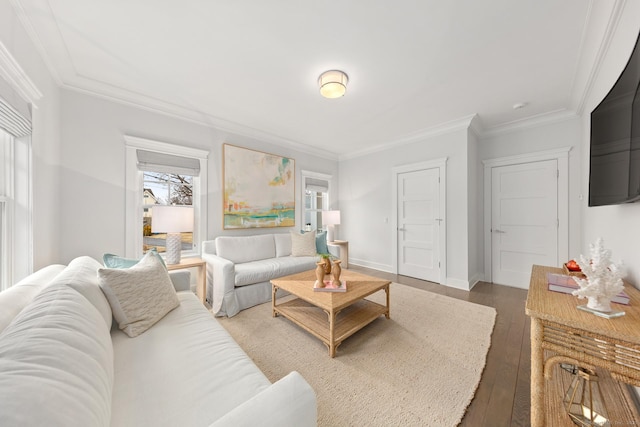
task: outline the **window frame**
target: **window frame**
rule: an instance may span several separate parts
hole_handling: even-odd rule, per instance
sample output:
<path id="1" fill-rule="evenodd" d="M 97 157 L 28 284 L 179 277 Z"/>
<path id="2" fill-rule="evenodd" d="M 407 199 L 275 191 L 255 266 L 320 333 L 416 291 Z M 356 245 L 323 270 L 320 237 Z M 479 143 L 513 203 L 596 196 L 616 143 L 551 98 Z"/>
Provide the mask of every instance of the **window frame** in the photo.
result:
<path id="1" fill-rule="evenodd" d="M 320 212 L 324 210 L 329 210 L 331 205 L 332 182 L 332 175 L 304 170 L 301 170 L 301 182 L 302 180 L 301 191 L 302 208 L 301 211 L 301 221 L 300 223 L 303 230 L 306 226 L 305 219 L 307 212 Z M 326 199 L 325 204 L 327 205 L 319 208 L 316 205 L 316 209 L 307 209 L 306 204 L 306 190 L 307 178 L 326 181 L 328 184 L 328 189 L 326 193 Z M 317 230 L 325 230 L 320 220 L 320 224 L 317 224 Z"/>
<path id="2" fill-rule="evenodd" d="M 137 166 L 137 150 L 140 149 L 165 154 L 198 159 L 200 163 L 200 170 L 199 175 L 193 177 L 193 197 L 194 219 L 193 244 L 192 249 L 182 251 L 182 257 L 192 257 L 201 255 L 201 246 L 207 235 L 208 219 L 207 211 L 208 207 L 207 198 L 208 194 L 207 187 L 208 180 L 207 167 L 209 151 L 132 136 L 124 135 L 126 154 L 126 162 L 125 239 L 125 256 L 133 258 L 141 258 L 143 249 L 143 194 L 144 190 L 143 173 Z"/>

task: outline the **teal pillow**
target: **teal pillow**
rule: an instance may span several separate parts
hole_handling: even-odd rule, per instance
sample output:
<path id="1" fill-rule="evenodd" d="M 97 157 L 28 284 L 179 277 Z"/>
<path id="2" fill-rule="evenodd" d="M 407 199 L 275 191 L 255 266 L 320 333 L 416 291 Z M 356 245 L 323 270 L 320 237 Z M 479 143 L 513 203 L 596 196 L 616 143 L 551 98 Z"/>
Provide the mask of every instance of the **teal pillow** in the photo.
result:
<path id="1" fill-rule="evenodd" d="M 106 268 L 129 268 L 137 264 L 141 260 L 137 259 L 130 259 L 107 253 L 103 255 L 103 262 Z M 153 248 L 147 252 L 150 252 L 158 258 L 163 266 L 166 268 L 166 265 L 164 260 L 157 251 L 157 248 Z"/>
<path id="2" fill-rule="evenodd" d="M 326 240 L 326 231 L 323 231 L 316 234 L 316 249 L 317 253 L 322 254 L 328 254 L 329 252 Z"/>

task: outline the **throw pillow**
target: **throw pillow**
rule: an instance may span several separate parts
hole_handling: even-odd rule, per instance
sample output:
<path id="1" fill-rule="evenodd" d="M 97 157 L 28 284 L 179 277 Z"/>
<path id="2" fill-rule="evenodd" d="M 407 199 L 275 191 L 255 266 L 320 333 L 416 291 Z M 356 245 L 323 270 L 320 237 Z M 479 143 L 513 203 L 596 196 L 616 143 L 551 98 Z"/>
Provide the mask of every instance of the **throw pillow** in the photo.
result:
<path id="1" fill-rule="evenodd" d="M 121 257 L 117 255 L 107 253 L 103 255 L 103 262 L 105 267 L 112 268 L 129 268 L 137 264 L 141 260 Z M 156 248 L 152 248 L 146 253 L 153 253 L 161 262 L 166 268 L 165 260 L 161 257 Z"/>
<path id="2" fill-rule="evenodd" d="M 316 247 L 317 253 L 324 254 L 328 254 L 329 252 L 327 244 L 326 234 L 326 230 L 316 234 Z"/>
<path id="3" fill-rule="evenodd" d="M 315 256 L 317 252 L 316 251 L 316 239 L 315 232 L 312 232 L 301 234 L 295 231 L 291 231 L 291 256 L 295 257 L 308 256 Z"/>
<path id="4" fill-rule="evenodd" d="M 119 328 L 131 337 L 135 337 L 144 332 L 165 316 L 169 312 L 180 304 L 166 269 L 153 253 L 147 253 L 137 264 L 127 269 L 121 269 L 99 268 L 98 273 L 100 280 L 100 285 L 110 304 Z"/>

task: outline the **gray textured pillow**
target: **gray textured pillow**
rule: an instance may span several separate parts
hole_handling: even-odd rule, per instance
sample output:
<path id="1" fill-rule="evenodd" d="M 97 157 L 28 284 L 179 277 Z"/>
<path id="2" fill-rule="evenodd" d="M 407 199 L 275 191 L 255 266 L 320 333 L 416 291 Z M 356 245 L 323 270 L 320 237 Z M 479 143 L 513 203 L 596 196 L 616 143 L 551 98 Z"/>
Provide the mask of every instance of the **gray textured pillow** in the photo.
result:
<path id="1" fill-rule="evenodd" d="M 291 231 L 291 256 L 297 257 L 304 256 L 314 256 L 317 254 L 316 249 L 316 238 L 315 231 L 302 234 L 298 233 L 294 231 Z"/>
<path id="2" fill-rule="evenodd" d="M 139 263 L 127 269 L 118 269 L 102 268 L 98 269 L 98 275 L 100 279 L 100 285 L 110 304 L 119 328 L 131 337 L 135 337 L 144 332 L 157 322 L 169 312 L 179 305 L 179 301 L 177 297 L 168 273 L 156 256 L 148 252 Z"/>

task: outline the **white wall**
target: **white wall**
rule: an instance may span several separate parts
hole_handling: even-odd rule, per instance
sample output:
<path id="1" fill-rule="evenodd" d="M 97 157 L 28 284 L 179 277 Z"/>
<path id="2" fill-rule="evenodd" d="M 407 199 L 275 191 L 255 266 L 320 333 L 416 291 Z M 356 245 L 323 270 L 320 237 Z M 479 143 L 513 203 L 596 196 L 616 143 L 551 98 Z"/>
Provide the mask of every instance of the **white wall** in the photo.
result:
<path id="1" fill-rule="evenodd" d="M 9 1 L 1 1 L 0 6 L 0 41 L 8 50 L 29 78 L 43 95 L 33 108 L 32 162 L 33 174 L 33 232 L 34 236 L 33 265 L 36 270 L 58 259 L 58 243 L 60 236 L 58 223 L 59 217 L 58 169 L 60 146 L 59 111 L 59 90 L 37 50 L 23 28 Z"/>
<path id="2" fill-rule="evenodd" d="M 296 221 L 299 222 L 301 205 L 300 174 L 301 169 L 333 175 L 336 183 L 339 175 L 337 162 L 304 153 L 298 150 L 274 145 L 235 135 L 231 135 L 212 128 L 69 90 L 61 90 L 62 122 L 62 135 L 60 171 L 61 202 L 60 231 L 63 238 L 60 243 L 60 252 L 52 261 L 67 262 L 77 256 L 85 254 L 98 258 L 105 252 L 124 253 L 125 247 L 125 155 L 124 134 L 203 149 L 210 150 L 208 194 L 209 200 L 208 237 L 211 239 L 220 234 L 253 234 L 273 232 L 288 232 L 289 228 L 280 228 L 222 231 L 222 192 L 221 188 L 222 160 L 222 143 L 228 143 L 290 157 L 296 160 Z M 333 195 L 332 205 L 336 205 L 337 195 Z"/>
<path id="3" fill-rule="evenodd" d="M 393 264 L 392 245 L 397 233 L 392 228 L 392 168 L 447 157 L 447 203 L 446 207 L 447 219 L 446 223 L 447 237 L 447 282 L 462 286 L 469 281 L 469 264 L 468 215 L 469 205 L 468 188 L 467 127 L 417 142 L 341 161 L 339 187 L 341 218 L 341 238 L 349 240 L 351 262 L 385 271 L 391 271 Z"/>
<path id="4" fill-rule="evenodd" d="M 603 237 L 605 247 L 611 250 L 614 260 L 622 260 L 627 268 L 628 278 L 636 287 L 640 287 L 640 203 L 626 205 L 595 207 L 588 207 L 587 202 L 589 171 L 589 157 L 590 113 L 604 97 L 615 83 L 627 63 L 640 30 L 640 1 L 625 1 L 623 12 L 604 59 L 603 63 L 587 96 L 581 123 L 582 129 L 581 145 L 583 149 L 582 156 L 581 190 L 586 197 L 580 204 L 582 215 L 582 242 L 580 252 L 586 255 L 590 252 L 588 246 L 599 237 Z M 593 22 L 593 26 L 602 25 L 603 22 Z M 605 20 L 608 16 L 601 16 L 601 21 Z"/>

